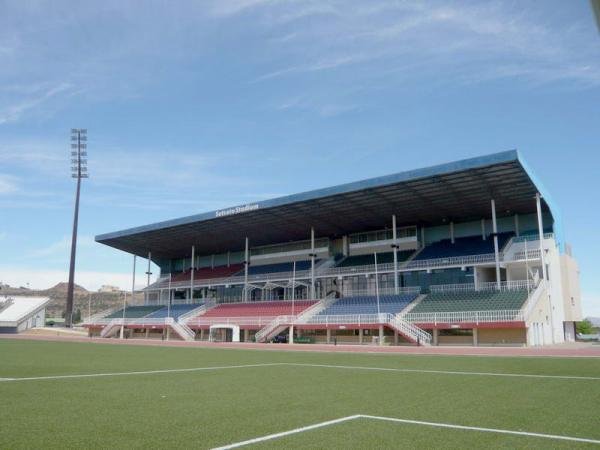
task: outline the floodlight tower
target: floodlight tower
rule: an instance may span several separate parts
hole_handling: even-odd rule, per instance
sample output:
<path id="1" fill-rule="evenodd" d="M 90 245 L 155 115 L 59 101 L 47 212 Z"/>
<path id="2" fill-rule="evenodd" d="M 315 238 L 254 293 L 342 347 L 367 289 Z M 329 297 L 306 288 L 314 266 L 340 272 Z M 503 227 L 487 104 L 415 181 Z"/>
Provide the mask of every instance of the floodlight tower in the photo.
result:
<path id="1" fill-rule="evenodd" d="M 65 327 L 72 327 L 73 300 L 74 294 L 74 279 L 76 255 L 77 234 L 81 180 L 88 177 L 87 168 L 87 129 L 71 129 L 71 177 L 77 179 L 75 205 L 72 236 L 67 299 L 65 317 Z"/>

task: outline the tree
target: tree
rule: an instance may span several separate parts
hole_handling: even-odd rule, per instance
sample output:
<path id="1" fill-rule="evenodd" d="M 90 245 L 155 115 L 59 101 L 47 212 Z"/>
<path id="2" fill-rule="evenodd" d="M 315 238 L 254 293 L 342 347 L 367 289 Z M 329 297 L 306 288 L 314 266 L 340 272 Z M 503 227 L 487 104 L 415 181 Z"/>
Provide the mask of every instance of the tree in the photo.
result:
<path id="1" fill-rule="evenodd" d="M 577 333 L 586 335 L 589 334 L 594 334 L 593 325 L 590 321 L 586 319 L 577 323 L 576 328 Z"/>
<path id="2" fill-rule="evenodd" d="M 73 316 L 73 323 L 77 323 L 81 322 L 81 310 L 78 308 L 75 312 Z"/>

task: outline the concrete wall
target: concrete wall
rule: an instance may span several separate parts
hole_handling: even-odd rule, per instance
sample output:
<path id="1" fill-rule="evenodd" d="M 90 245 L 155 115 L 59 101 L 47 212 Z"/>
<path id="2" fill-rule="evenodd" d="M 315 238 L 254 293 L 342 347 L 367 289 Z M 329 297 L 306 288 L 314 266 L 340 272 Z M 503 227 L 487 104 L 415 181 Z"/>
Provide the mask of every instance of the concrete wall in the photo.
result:
<path id="1" fill-rule="evenodd" d="M 579 321 L 583 320 L 581 306 L 581 297 L 579 279 L 579 268 L 576 260 L 567 254 L 562 254 L 560 257 L 560 261 L 562 281 L 562 290 L 564 310 L 564 321 Z"/>
<path id="2" fill-rule="evenodd" d="M 527 343 L 526 328 L 509 328 L 505 329 L 499 328 L 480 328 L 478 331 L 478 341 L 479 345 L 524 345 Z"/>

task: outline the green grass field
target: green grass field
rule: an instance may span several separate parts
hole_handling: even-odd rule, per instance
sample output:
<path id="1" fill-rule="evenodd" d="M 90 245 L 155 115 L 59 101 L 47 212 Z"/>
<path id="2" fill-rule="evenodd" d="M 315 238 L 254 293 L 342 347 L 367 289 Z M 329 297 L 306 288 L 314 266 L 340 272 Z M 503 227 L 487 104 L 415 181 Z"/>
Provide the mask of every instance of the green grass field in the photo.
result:
<path id="1" fill-rule="evenodd" d="M 179 447 L 213 448 L 357 414 L 448 424 L 547 434 L 600 440 L 600 359 L 472 357 L 326 353 L 129 346 L 89 343 L 66 343 L 0 339 L 0 449 L 33 448 L 156 448 Z M 600 448 L 598 444 L 359 418 L 254 444 L 254 448 L 545 448 Z M 177 369 L 214 368 L 207 370 L 177 371 Z M 95 375 L 88 377 L 60 377 L 61 375 Z M 139 373 L 160 370 L 171 372 Z"/>

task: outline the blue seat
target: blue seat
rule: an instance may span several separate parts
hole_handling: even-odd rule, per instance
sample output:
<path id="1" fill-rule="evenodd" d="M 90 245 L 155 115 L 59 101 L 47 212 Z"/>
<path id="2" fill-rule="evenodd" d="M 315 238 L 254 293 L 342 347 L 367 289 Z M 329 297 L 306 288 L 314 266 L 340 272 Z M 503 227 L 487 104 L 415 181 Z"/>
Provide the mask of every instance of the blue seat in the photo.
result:
<path id="1" fill-rule="evenodd" d="M 356 297 L 346 297 L 339 299 L 318 314 L 323 316 L 328 315 L 346 315 L 369 314 L 377 314 L 377 296 L 358 296 Z M 379 299 L 379 313 L 385 313 L 396 314 L 408 306 L 419 294 L 413 294 L 389 295 L 381 295 Z"/>
<path id="2" fill-rule="evenodd" d="M 165 318 L 169 317 L 169 311 L 170 313 L 170 317 L 176 319 L 190 311 L 201 306 L 202 306 L 203 302 L 198 304 L 183 304 L 171 305 L 170 309 L 166 306 L 146 316 L 146 318 Z"/>
<path id="3" fill-rule="evenodd" d="M 480 235 L 466 237 L 456 238 L 453 245 L 450 239 L 445 239 L 431 244 L 425 247 L 415 258 L 415 260 L 423 260 L 454 257 L 494 253 L 494 241 L 490 236 L 484 241 Z M 513 235 L 512 231 L 507 233 L 499 233 L 498 238 L 499 250 L 503 247 Z"/>

